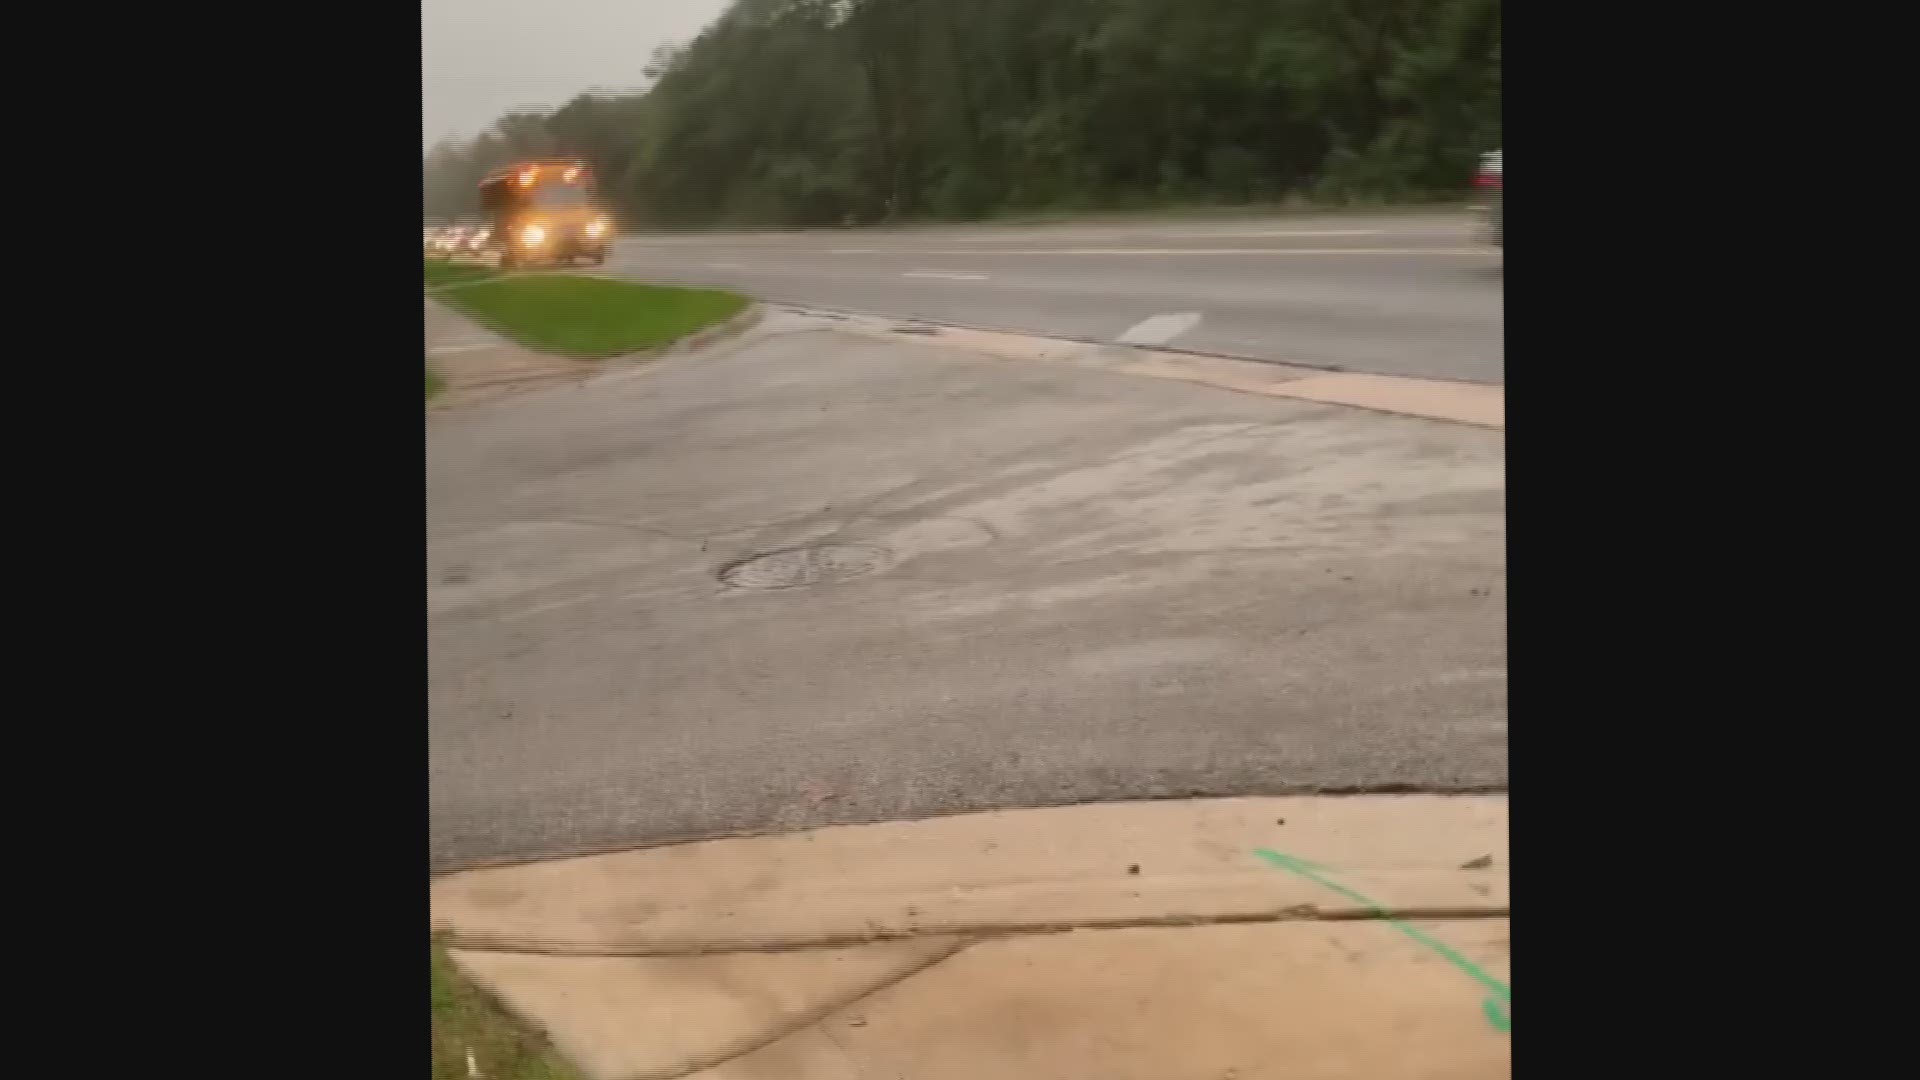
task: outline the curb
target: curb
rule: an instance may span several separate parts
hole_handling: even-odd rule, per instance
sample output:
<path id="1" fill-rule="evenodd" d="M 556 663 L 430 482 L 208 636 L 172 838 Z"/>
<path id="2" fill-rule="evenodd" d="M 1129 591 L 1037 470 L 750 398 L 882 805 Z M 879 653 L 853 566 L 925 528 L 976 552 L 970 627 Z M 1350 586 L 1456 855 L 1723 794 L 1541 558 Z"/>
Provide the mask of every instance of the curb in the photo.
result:
<path id="1" fill-rule="evenodd" d="M 646 355 L 669 355 L 696 351 L 744 334 L 754 328 L 764 319 L 766 312 L 765 305 L 751 299 L 747 306 L 740 312 L 719 324 L 695 332 L 657 349 L 649 351 Z"/>
<path id="2" fill-rule="evenodd" d="M 622 366 L 636 366 L 671 357 L 693 353 L 743 335 L 759 324 L 765 316 L 765 306 L 751 300 L 746 308 L 723 322 L 691 333 L 664 345 L 585 362 L 609 367 Z"/>
<path id="3" fill-rule="evenodd" d="M 492 404 L 523 394 L 588 379 L 594 374 L 593 363 L 532 349 L 455 305 L 444 296 L 428 290 L 423 301 L 447 317 L 483 331 L 499 340 L 492 349 L 482 351 L 492 353 L 506 352 L 515 359 L 502 370 L 472 378 L 458 378 L 454 375 L 466 358 L 458 353 L 435 357 L 429 351 L 428 359 L 440 372 L 445 384 L 441 393 L 425 403 L 425 416 L 445 415 Z"/>
<path id="4" fill-rule="evenodd" d="M 799 316 L 815 316 L 833 322 L 849 319 L 868 319 L 900 326 L 978 332 L 1050 343 L 1109 350 L 1122 350 L 1144 354 L 1180 356 L 1231 361 L 1308 375 L 1365 374 L 1334 364 L 1297 360 L 1279 360 L 1226 352 L 1212 352 L 1173 345 L 1135 346 L 1109 340 L 1086 337 L 1042 335 L 1014 328 L 910 316 L 896 316 L 885 313 L 773 298 L 764 302 Z M 1504 386 L 1467 380 L 1433 379 L 1427 381 L 1468 386 Z M 907 336 L 925 336 L 924 332 L 908 331 Z M 1383 378 L 1416 378 L 1411 376 L 1381 376 Z"/>
<path id="5" fill-rule="evenodd" d="M 907 821 L 821 827 L 796 833 L 708 841 L 459 872 L 432 879 L 432 927 L 455 947 L 548 955 L 653 956 L 822 948 L 920 936 L 1046 933 L 1070 929 L 1393 918 L 1502 918 L 1509 909 L 1505 796 L 1389 795 L 1385 796 L 1289 796 L 1084 804 L 1046 809 L 985 811 Z M 1263 864 L 1256 852 L 1267 847 L 1332 867 L 1370 901 Z"/>
<path id="6" fill-rule="evenodd" d="M 1055 337 L 914 318 L 899 318 L 847 310 L 779 302 L 780 307 L 798 318 L 820 321 L 822 327 L 884 340 L 938 345 L 1001 359 L 1071 363 L 1125 374 L 1182 381 L 1237 392 L 1292 399 L 1504 431 L 1504 385 L 1365 373 L 1311 365 L 1163 347 L 1150 348 L 1076 338 Z"/>

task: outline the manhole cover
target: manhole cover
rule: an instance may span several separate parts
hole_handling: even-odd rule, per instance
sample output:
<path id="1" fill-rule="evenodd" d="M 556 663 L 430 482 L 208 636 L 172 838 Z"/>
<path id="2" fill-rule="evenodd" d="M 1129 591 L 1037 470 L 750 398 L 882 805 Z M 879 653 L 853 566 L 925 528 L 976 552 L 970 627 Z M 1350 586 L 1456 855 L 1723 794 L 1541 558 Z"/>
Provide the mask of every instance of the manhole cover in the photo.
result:
<path id="1" fill-rule="evenodd" d="M 829 544 L 767 553 L 724 567 L 719 574 L 721 582 L 735 587 L 751 589 L 787 589 L 846 580 L 882 569 L 889 563 L 889 553 L 883 547 L 861 544 Z"/>

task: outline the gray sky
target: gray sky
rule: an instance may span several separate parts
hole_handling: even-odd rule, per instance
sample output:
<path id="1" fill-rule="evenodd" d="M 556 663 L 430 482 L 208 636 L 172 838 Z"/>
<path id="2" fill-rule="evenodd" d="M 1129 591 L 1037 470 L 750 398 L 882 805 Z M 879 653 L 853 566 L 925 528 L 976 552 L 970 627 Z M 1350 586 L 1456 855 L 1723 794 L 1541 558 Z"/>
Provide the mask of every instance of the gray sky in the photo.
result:
<path id="1" fill-rule="evenodd" d="M 646 82 L 643 71 L 655 47 L 663 42 L 686 43 L 725 8 L 728 0 L 421 0 L 423 92 L 423 148 L 446 136 L 470 137 L 508 110 L 555 108 L 583 90 L 631 90 Z"/>

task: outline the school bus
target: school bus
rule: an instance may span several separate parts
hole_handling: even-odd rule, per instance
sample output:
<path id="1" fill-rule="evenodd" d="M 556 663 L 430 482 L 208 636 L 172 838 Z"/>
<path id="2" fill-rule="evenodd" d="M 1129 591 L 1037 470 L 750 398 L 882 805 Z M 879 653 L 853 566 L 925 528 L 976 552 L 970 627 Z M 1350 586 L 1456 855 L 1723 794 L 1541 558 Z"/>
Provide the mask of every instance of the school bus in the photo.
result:
<path id="1" fill-rule="evenodd" d="M 558 159 L 521 162 L 488 175 L 480 185 L 481 206 L 489 220 L 489 246 L 497 251 L 502 268 L 546 265 L 566 265 L 583 258 L 598 266 L 605 261 L 616 232 L 612 218 L 599 204 L 590 168 L 582 161 Z"/>

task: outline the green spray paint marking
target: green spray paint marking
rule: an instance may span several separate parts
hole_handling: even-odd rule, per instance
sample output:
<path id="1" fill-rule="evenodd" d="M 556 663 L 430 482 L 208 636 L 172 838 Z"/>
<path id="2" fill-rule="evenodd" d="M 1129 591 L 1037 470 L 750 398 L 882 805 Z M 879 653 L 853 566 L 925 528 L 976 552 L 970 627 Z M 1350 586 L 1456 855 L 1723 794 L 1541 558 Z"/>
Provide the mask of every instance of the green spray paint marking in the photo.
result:
<path id="1" fill-rule="evenodd" d="M 1254 850 L 1256 855 L 1274 866 L 1319 884 L 1367 908 L 1405 935 L 1432 951 L 1486 988 L 1490 995 L 1482 1001 L 1483 1010 L 1491 1026 L 1502 1034 L 1511 1034 L 1511 992 L 1509 987 L 1448 946 L 1408 923 L 1388 915 L 1382 906 L 1363 895 L 1325 876 L 1329 872 L 1326 868 L 1297 857 L 1262 848 Z"/>

